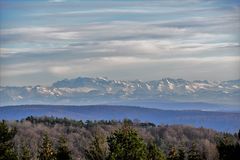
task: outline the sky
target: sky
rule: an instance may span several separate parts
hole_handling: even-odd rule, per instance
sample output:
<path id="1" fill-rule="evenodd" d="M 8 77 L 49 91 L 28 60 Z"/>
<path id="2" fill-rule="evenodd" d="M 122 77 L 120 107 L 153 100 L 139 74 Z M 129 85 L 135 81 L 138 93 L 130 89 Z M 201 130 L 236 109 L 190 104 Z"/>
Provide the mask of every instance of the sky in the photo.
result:
<path id="1" fill-rule="evenodd" d="M 50 85 L 55 81 L 67 78 L 75 78 L 80 76 L 89 77 L 107 77 L 111 79 L 131 80 L 140 79 L 145 81 L 166 78 L 182 78 L 188 80 L 221 80 L 240 79 L 240 0 L 234 0 L 113 0 L 0 0 L 0 86 Z"/>

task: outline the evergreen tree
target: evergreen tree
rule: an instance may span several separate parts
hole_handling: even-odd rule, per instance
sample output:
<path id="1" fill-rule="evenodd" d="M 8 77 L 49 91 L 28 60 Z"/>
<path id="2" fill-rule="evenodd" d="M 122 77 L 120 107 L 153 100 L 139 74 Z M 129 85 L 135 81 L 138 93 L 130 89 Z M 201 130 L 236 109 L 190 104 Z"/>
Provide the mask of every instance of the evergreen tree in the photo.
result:
<path id="1" fill-rule="evenodd" d="M 147 157 L 148 160 L 166 160 L 166 158 L 163 152 L 158 148 L 156 144 L 150 143 L 147 148 L 148 152 Z"/>
<path id="2" fill-rule="evenodd" d="M 126 126 L 124 126 L 124 127 L 116 131 L 109 137 L 108 136 L 109 154 L 108 159 L 111 160 L 143 160 L 147 159 L 147 148 L 144 142 L 138 135 L 136 131 L 130 127 Z"/>
<path id="3" fill-rule="evenodd" d="M 240 130 L 239 128 L 238 135 L 238 140 L 240 140 Z"/>
<path id="4" fill-rule="evenodd" d="M 94 139 L 89 149 L 85 151 L 86 159 L 89 160 L 105 160 L 107 156 L 107 146 L 105 138 L 103 135 L 97 134 L 94 138 Z"/>
<path id="5" fill-rule="evenodd" d="M 68 148 L 66 139 L 62 136 L 61 136 L 58 142 L 57 152 L 56 157 L 57 160 L 72 160 L 71 153 L 69 149 Z"/>
<path id="6" fill-rule="evenodd" d="M 234 139 L 233 138 L 229 136 L 224 136 L 226 137 L 221 138 L 218 143 L 217 146 L 217 147 L 219 154 L 219 159 L 222 160 L 238 160 L 240 156 L 240 146 L 239 142 L 234 141 Z"/>
<path id="7" fill-rule="evenodd" d="M 201 157 L 198 150 L 197 151 L 196 145 L 197 144 L 193 143 L 190 148 L 190 149 L 188 153 L 188 160 L 201 160 Z"/>
<path id="8" fill-rule="evenodd" d="M 29 148 L 25 145 L 21 147 L 21 154 L 19 158 L 21 160 L 31 160 L 31 154 Z"/>
<path id="9" fill-rule="evenodd" d="M 179 148 L 181 149 L 178 149 L 178 160 L 185 160 L 185 152 L 183 148 Z"/>
<path id="10" fill-rule="evenodd" d="M 52 143 L 47 134 L 46 134 L 43 136 L 42 143 L 39 148 L 38 155 L 38 159 L 41 160 L 56 160 L 56 155 L 54 150 L 52 146 Z"/>
<path id="11" fill-rule="evenodd" d="M 14 148 L 14 145 L 12 141 L 12 140 L 14 137 L 16 133 L 16 128 L 10 129 L 9 129 L 6 123 L 4 122 L 6 121 L 2 121 L 1 123 L 0 121 L 0 160 L 17 160 L 17 155 L 14 151 L 13 146 Z"/>

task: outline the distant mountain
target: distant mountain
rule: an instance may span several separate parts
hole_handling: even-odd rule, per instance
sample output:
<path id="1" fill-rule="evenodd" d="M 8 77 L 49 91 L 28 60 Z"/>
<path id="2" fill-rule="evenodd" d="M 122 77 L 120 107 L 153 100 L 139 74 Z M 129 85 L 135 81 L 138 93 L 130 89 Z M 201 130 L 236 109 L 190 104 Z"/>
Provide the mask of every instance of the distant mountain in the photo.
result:
<path id="1" fill-rule="evenodd" d="M 219 112 L 197 111 L 184 111 L 164 110 L 127 106 L 100 105 L 82 106 L 44 105 L 24 105 L 22 106 L 16 106 L 0 107 L 0 119 L 13 120 L 19 120 L 28 116 L 43 116 L 66 117 L 71 119 L 80 120 L 123 120 L 124 118 L 128 118 L 133 120 L 137 119 L 143 122 L 151 122 L 157 124 L 178 124 L 191 125 L 196 127 L 200 127 L 211 128 L 219 131 L 230 132 L 237 132 L 240 127 L 240 113 Z"/>
<path id="2" fill-rule="evenodd" d="M 181 79 L 176 79 L 166 78 L 159 80 L 154 80 L 145 82 L 138 80 L 133 81 L 117 80 L 110 80 L 106 78 L 96 78 L 81 77 L 74 79 L 67 79 L 53 83 L 52 86 L 39 86 L 41 85 L 34 86 L 12 87 L 0 87 L 0 105 L 2 106 L 6 105 L 25 104 L 108 104 L 117 103 L 119 104 L 128 102 L 147 101 L 161 102 L 164 101 L 187 102 L 201 102 L 208 103 L 229 104 L 233 104 L 239 106 L 240 102 L 240 80 L 222 81 L 189 81 Z"/>

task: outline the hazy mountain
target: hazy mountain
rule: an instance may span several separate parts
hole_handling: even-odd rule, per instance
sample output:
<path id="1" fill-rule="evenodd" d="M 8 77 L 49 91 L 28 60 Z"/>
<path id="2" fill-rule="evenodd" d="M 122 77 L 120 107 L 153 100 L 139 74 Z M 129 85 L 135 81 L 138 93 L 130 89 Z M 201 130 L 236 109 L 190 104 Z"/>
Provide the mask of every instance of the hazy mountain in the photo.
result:
<path id="1" fill-rule="evenodd" d="M 36 116 L 45 116 L 66 117 L 71 119 L 82 120 L 123 120 L 124 118 L 128 118 L 133 120 L 137 119 L 143 122 L 152 122 L 156 124 L 178 124 L 191 125 L 197 127 L 201 127 L 211 128 L 220 131 L 233 132 L 237 132 L 240 127 L 240 113 L 219 112 L 197 111 L 183 111 L 165 110 L 161 110 L 157 109 L 136 107 L 122 106 L 109 106 L 105 105 L 85 106 L 68 106 L 58 105 L 60 106 L 52 105 L 26 105 L 22 106 L 16 106 L 0 107 L 0 119 L 15 120 L 19 120 L 26 117 L 31 115 Z"/>
<path id="2" fill-rule="evenodd" d="M 115 80 L 110 80 L 106 78 L 94 78 L 81 77 L 74 79 L 67 79 L 53 83 L 52 86 L 39 86 L 41 85 L 34 86 L 12 87 L 9 86 L 5 87 L 0 87 L 0 105 L 2 106 L 6 105 L 25 104 L 98 104 L 123 104 L 137 102 L 140 100 L 146 102 L 163 102 L 167 101 L 184 102 L 202 102 L 206 103 L 231 104 L 237 105 L 239 108 L 240 101 L 238 100 L 240 96 L 240 80 L 222 81 L 189 81 L 181 79 L 176 79 L 166 78 L 159 80 L 154 80 L 145 82 L 138 80 L 133 81 Z"/>

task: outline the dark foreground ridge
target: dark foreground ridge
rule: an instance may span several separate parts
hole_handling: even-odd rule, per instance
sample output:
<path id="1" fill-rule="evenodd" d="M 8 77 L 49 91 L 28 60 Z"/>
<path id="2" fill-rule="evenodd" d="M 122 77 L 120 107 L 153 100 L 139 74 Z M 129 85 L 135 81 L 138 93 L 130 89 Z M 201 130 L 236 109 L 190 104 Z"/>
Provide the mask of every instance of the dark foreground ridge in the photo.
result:
<path id="1" fill-rule="evenodd" d="M 129 106 L 111 106 L 107 105 L 81 106 L 75 106 L 53 105 L 23 105 L 21 106 L 14 106 L 0 107 L 0 119 L 13 120 L 19 120 L 28 116 L 43 116 L 66 117 L 71 119 L 87 121 L 85 120 L 121 120 L 127 118 L 132 120 L 137 119 L 143 122 L 151 122 L 157 125 L 160 124 L 178 124 L 191 125 L 197 127 L 211 128 L 219 131 L 235 133 L 240 127 L 240 113 L 218 112 L 201 111 L 191 110 L 182 111 L 166 110 L 162 110 L 149 108 L 145 108 Z"/>

